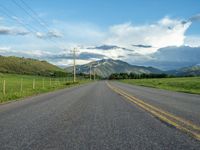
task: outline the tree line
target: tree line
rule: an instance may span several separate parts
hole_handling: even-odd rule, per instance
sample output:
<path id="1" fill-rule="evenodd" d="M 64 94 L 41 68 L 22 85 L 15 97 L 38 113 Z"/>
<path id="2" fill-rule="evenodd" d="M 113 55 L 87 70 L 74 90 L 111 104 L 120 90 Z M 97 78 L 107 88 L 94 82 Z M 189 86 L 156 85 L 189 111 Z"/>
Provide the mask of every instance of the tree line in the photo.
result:
<path id="1" fill-rule="evenodd" d="M 147 74 L 143 73 L 143 74 L 127 73 L 114 73 L 109 76 L 109 80 L 113 80 L 128 79 L 138 79 L 153 78 L 163 78 L 172 77 L 171 75 L 163 74 L 165 73 L 159 74 L 154 74 L 150 73 L 152 74 Z"/>

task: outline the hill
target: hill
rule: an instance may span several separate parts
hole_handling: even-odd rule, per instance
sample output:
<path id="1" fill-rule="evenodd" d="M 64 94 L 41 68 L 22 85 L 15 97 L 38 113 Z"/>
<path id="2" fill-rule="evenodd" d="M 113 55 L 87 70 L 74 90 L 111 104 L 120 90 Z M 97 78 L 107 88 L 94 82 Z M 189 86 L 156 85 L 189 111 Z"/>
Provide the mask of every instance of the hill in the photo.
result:
<path id="1" fill-rule="evenodd" d="M 8 57 L 0 56 L 0 73 L 11 73 L 20 74 L 35 75 L 52 76 L 61 76 L 65 74 L 65 70 L 62 69 L 45 61 L 36 60 L 36 59 L 25 58 L 21 58 L 12 56 Z"/>
<path id="2" fill-rule="evenodd" d="M 137 74 L 147 73 L 145 74 L 154 73 L 162 73 L 162 71 L 152 67 L 148 67 L 140 66 L 131 65 L 127 63 L 120 60 L 107 59 L 103 59 L 101 60 L 92 62 L 87 64 L 75 66 L 77 67 L 77 73 L 84 73 L 89 74 L 90 68 L 91 65 L 92 67 L 93 71 L 95 67 L 95 71 L 97 75 L 104 77 L 107 77 L 113 73 L 132 73 L 130 72 Z M 72 72 L 73 68 L 74 67 L 70 67 L 66 68 L 67 71 Z"/>

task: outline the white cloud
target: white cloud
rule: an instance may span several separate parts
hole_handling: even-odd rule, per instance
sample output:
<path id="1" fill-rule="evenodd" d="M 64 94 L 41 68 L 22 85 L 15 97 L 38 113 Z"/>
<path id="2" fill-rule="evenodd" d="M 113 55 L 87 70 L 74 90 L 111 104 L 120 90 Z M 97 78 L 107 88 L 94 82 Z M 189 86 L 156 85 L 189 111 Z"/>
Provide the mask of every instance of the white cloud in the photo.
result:
<path id="1" fill-rule="evenodd" d="M 10 51 L 10 47 L 0 47 L 0 53 L 9 53 Z"/>
<path id="2" fill-rule="evenodd" d="M 73 64 L 73 59 L 63 59 L 56 61 L 57 62 L 53 61 L 51 62 L 58 66 L 72 66 Z M 85 64 L 90 62 L 92 60 L 83 60 L 80 59 L 76 60 L 76 63 L 80 65 Z"/>
<path id="3" fill-rule="evenodd" d="M 194 47 L 200 47 L 200 36 L 187 36 L 185 39 L 184 43 L 186 43 L 183 45 Z"/>
<path id="4" fill-rule="evenodd" d="M 43 39 L 52 38 L 60 38 L 64 36 L 58 31 L 54 30 L 55 31 L 49 31 L 48 33 L 36 32 L 36 37 Z"/>
<path id="5" fill-rule="evenodd" d="M 132 45 L 135 44 L 139 44 L 150 45 L 153 47 L 151 48 L 145 49 L 147 48 L 134 48 L 138 53 L 145 54 L 156 52 L 158 48 L 169 46 L 180 46 L 184 44 L 185 34 L 186 30 L 188 29 L 192 22 L 188 22 L 184 24 L 181 22 L 184 20 L 170 19 L 169 17 L 165 17 L 157 22 L 157 23 L 139 26 L 134 26 L 134 25 L 130 23 L 126 23 L 118 25 L 111 26 L 109 30 L 108 37 L 105 41 L 106 44 L 117 45 L 119 45 L 128 48 L 133 48 Z"/>

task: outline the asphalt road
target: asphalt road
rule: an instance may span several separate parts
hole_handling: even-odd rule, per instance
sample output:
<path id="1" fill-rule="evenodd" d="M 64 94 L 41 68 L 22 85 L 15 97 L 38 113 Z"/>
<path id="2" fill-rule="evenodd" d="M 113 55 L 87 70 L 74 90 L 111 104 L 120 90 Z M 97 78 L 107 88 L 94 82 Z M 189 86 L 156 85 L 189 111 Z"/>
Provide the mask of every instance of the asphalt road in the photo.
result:
<path id="1" fill-rule="evenodd" d="M 140 150 L 145 149 L 150 149 L 154 150 L 161 149 L 172 150 L 177 149 L 186 150 L 195 149 L 200 150 L 200 142 L 192 138 L 188 135 L 174 128 L 167 125 L 154 117 L 145 111 L 125 100 L 119 95 L 114 92 L 107 86 L 105 82 L 96 82 L 90 84 L 63 90 L 48 94 L 45 94 L 24 100 L 2 105 L 0 105 L 0 150 L 18 149 L 20 150 L 27 149 L 34 149 L 38 150 L 51 149 L 61 149 L 74 150 L 78 149 L 83 150 L 131 150 L 136 149 Z M 123 88 L 125 88 L 137 94 L 135 87 L 132 88 L 126 85 L 115 83 L 110 83 Z M 195 120 L 198 116 L 199 110 L 194 106 L 193 111 L 197 111 L 194 116 Z M 162 94 L 157 97 L 163 98 L 159 100 L 162 101 L 166 95 L 162 96 Z M 189 105 L 194 102 L 189 99 L 187 100 Z M 158 105 L 166 109 L 164 105 L 159 103 Z M 190 110 L 187 107 L 181 111 Z M 199 105 L 199 101 L 197 99 L 197 105 Z M 148 101 L 157 104 L 157 102 Z M 147 93 L 147 90 L 142 94 Z M 181 106 L 176 107 L 181 108 Z"/>
<path id="2" fill-rule="evenodd" d="M 200 95 L 183 93 L 170 91 L 159 89 L 152 88 L 140 86 L 136 86 L 122 83 L 118 82 L 112 82 L 113 85 L 119 88 L 124 90 L 138 98 L 146 102 L 162 109 L 175 115 L 190 121 L 200 126 Z"/>

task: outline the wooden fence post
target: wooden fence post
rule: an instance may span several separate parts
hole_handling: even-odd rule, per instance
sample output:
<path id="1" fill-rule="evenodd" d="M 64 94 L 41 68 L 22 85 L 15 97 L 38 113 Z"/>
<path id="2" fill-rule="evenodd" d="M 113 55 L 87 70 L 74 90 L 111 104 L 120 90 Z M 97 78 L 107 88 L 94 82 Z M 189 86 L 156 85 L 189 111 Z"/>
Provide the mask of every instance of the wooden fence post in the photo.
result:
<path id="1" fill-rule="evenodd" d="M 33 89 L 35 89 L 35 79 L 33 79 Z"/>
<path id="2" fill-rule="evenodd" d="M 6 95 L 6 82 L 4 78 L 3 83 L 3 95 Z"/>
<path id="3" fill-rule="evenodd" d="M 44 77 L 43 79 L 43 90 L 44 88 Z"/>
<path id="4" fill-rule="evenodd" d="M 20 87 L 20 91 L 22 94 L 23 88 L 23 78 L 21 78 Z"/>

